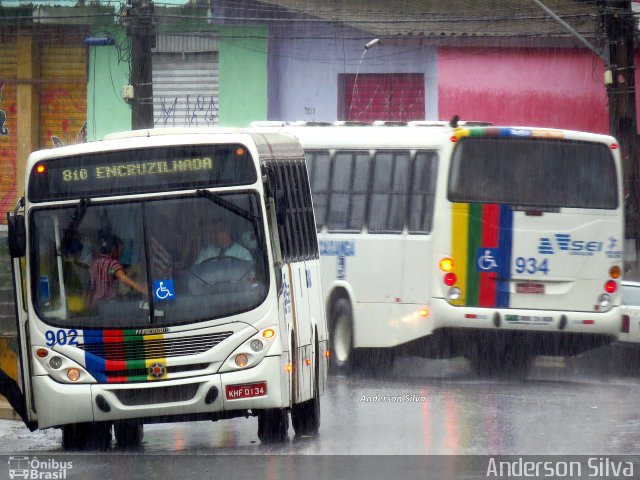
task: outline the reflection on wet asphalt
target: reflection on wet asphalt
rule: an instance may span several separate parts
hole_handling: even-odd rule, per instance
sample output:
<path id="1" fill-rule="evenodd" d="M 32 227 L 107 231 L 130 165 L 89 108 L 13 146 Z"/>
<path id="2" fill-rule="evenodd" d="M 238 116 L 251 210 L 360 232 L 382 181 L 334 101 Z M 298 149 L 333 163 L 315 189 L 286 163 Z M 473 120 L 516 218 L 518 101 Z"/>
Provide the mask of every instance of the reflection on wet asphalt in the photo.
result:
<path id="1" fill-rule="evenodd" d="M 329 377 L 328 390 L 322 400 L 322 425 L 319 437 L 295 438 L 291 427 L 289 441 L 282 445 L 262 445 L 257 436 L 257 422 L 255 418 L 208 422 L 177 423 L 145 426 L 145 441 L 139 453 L 150 454 L 188 453 L 193 454 L 257 455 L 272 454 L 352 455 L 439 454 L 631 454 L 640 453 L 640 415 L 636 400 L 640 395 L 640 375 L 622 375 L 603 367 L 599 356 L 592 358 L 564 359 L 539 357 L 526 380 L 481 379 L 473 375 L 464 359 L 426 360 L 412 357 L 398 359 L 392 372 L 384 378 L 368 375 L 333 375 Z M 15 422 L 1 422 L 0 427 L 1 451 L 7 453 L 19 451 L 61 452 L 59 430 L 49 430 L 32 434 Z"/>

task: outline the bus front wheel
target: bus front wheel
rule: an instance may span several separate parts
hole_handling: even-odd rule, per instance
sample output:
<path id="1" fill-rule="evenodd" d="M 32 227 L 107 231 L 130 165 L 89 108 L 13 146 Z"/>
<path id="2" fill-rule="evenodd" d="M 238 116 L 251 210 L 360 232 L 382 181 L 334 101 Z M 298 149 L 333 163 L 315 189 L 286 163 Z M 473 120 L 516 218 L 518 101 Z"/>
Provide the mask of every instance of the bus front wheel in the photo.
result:
<path id="1" fill-rule="evenodd" d="M 289 422 L 288 419 L 288 413 L 286 409 L 269 409 L 258 412 L 258 437 L 262 443 L 282 443 L 286 441 L 288 433 Z"/>
<path id="2" fill-rule="evenodd" d="M 108 423 L 82 423 L 80 424 L 71 424 L 63 426 L 62 431 L 62 442 L 64 450 L 106 450 L 110 448 L 112 437 L 112 426 Z"/>
<path id="3" fill-rule="evenodd" d="M 331 338 L 332 346 L 331 365 L 334 369 L 341 370 L 349 370 L 352 366 L 354 354 L 353 345 L 353 323 L 352 308 L 350 303 L 347 299 L 341 298 L 335 302 L 332 311 L 332 319 Z"/>
<path id="4" fill-rule="evenodd" d="M 291 417 L 294 430 L 297 436 L 306 435 L 314 435 L 318 433 L 320 425 L 320 408 L 319 379 L 319 345 L 316 338 L 316 350 L 314 376 L 314 394 L 311 399 L 299 404 L 293 405 L 291 413 Z"/>
<path id="5" fill-rule="evenodd" d="M 114 424 L 114 434 L 118 448 L 121 449 L 135 449 L 141 446 L 143 439 L 143 424 L 136 421 L 122 421 Z"/>

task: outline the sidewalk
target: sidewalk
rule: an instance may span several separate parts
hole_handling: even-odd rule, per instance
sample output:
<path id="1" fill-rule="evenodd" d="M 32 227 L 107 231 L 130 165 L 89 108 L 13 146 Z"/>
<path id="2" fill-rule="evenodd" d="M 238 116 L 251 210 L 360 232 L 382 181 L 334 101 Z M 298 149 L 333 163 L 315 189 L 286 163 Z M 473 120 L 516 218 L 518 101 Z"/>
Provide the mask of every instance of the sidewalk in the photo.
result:
<path id="1" fill-rule="evenodd" d="M 0 420 L 14 420 L 21 421 L 20 417 L 18 416 L 5 398 L 6 397 L 0 396 Z"/>

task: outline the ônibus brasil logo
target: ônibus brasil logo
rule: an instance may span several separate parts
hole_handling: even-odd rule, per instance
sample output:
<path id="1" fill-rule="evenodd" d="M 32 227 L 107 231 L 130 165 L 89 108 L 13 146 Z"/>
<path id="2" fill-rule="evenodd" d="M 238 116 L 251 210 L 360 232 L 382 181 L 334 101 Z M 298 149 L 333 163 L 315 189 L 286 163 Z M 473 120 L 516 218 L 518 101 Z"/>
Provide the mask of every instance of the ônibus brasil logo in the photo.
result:
<path id="1" fill-rule="evenodd" d="M 51 458 L 45 460 L 41 460 L 36 457 L 31 458 L 27 456 L 10 456 L 8 460 L 9 476 L 10 479 L 20 478 L 29 479 L 39 479 L 62 480 L 67 479 L 67 472 L 73 468 L 72 461 L 62 461 Z"/>

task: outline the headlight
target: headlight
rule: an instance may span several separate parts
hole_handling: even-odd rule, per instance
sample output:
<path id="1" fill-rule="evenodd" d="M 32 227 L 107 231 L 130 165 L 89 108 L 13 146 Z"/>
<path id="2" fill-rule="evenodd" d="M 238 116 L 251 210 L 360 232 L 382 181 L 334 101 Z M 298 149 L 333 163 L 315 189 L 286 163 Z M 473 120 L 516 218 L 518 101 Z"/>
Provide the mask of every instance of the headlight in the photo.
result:
<path id="1" fill-rule="evenodd" d="M 272 326 L 261 330 L 246 340 L 236 348 L 232 354 L 225 360 L 219 371 L 221 373 L 247 368 L 253 367 L 260 363 L 271 349 L 270 348 L 278 337 L 276 328 Z"/>
<path id="2" fill-rule="evenodd" d="M 56 355 L 49 360 L 49 365 L 54 369 L 59 369 L 62 365 L 62 359 Z"/>

